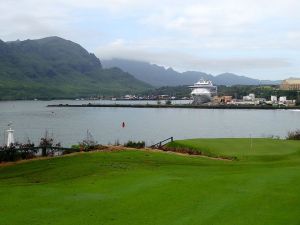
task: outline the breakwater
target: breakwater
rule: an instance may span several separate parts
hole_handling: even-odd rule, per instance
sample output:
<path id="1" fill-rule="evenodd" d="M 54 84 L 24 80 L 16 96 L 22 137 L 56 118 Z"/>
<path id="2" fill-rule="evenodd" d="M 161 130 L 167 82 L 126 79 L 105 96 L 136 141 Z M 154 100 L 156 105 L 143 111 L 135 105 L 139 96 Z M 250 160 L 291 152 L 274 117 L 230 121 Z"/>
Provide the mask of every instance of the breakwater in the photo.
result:
<path id="1" fill-rule="evenodd" d="M 187 104 L 181 105 L 177 104 L 169 105 L 139 104 L 93 104 L 89 103 L 91 104 L 54 104 L 46 106 L 48 107 L 89 107 L 116 108 L 178 108 L 199 109 L 258 109 L 267 110 L 286 109 L 300 109 L 300 106 L 280 106 L 258 105 L 197 105 Z"/>

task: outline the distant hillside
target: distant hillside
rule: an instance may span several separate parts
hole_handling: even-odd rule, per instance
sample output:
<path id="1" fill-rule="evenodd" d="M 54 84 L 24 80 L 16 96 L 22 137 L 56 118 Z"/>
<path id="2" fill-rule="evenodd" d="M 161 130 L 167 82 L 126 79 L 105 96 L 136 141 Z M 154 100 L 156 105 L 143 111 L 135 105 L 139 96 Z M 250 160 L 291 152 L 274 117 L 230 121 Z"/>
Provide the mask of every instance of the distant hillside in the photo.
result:
<path id="1" fill-rule="evenodd" d="M 229 86 L 236 85 L 248 85 L 271 84 L 279 84 L 281 81 L 268 81 L 270 80 L 261 81 L 247 77 L 233 74 L 229 73 L 226 73 L 215 76 L 201 72 L 193 71 L 189 71 L 180 73 L 172 69 L 173 68 L 165 69 L 164 67 L 144 62 L 130 60 L 118 59 L 114 59 L 110 60 L 102 60 L 103 67 L 108 68 L 117 67 L 133 75 L 138 79 L 145 82 L 157 87 L 166 86 L 171 86 L 186 85 L 193 84 L 201 78 L 212 80 L 214 84 L 219 85 L 225 85 Z"/>
<path id="2" fill-rule="evenodd" d="M 230 73 L 224 73 L 214 77 L 212 80 L 213 80 L 215 84 L 222 85 L 230 86 L 235 85 L 258 85 L 262 84 L 273 85 L 277 85 L 281 83 L 281 81 L 277 80 L 276 81 L 268 80 L 260 80 L 234 74 Z"/>
<path id="3" fill-rule="evenodd" d="M 126 60 L 120 59 L 113 59 L 111 60 L 103 60 L 102 63 L 104 68 L 109 68 L 116 67 L 120 68 L 125 71 L 130 73 L 138 79 L 148 83 L 156 87 L 165 86 L 174 86 L 191 84 L 193 83 L 203 76 L 208 76 L 204 73 L 192 73 L 186 76 L 182 76 L 179 72 L 173 70 L 172 68 L 166 69 L 164 67 L 149 63 L 145 62 Z"/>
<path id="4" fill-rule="evenodd" d="M 88 52 L 78 44 L 58 37 L 49 37 L 37 40 L 32 40 L 8 42 L 4 42 L 0 40 L 0 99 L 19 99 L 42 98 L 60 98 L 75 97 L 97 95 L 116 95 L 126 93 L 134 93 L 145 90 L 150 88 L 151 86 L 137 79 L 128 73 L 116 68 L 110 69 L 103 69 L 100 61 L 95 55 Z"/>

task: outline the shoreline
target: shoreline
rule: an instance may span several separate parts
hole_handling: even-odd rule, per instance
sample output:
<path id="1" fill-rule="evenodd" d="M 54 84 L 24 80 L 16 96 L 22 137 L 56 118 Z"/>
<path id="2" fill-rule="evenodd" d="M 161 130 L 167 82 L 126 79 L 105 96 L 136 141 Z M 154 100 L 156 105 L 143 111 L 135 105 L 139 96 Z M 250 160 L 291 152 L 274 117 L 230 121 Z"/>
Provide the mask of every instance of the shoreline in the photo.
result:
<path id="1" fill-rule="evenodd" d="M 260 106 L 242 105 L 236 106 L 238 105 L 186 105 L 188 104 L 182 105 L 165 105 L 143 104 L 79 104 L 56 104 L 52 105 L 47 105 L 47 107 L 61 107 L 59 108 L 68 107 L 75 107 L 73 108 L 80 107 L 90 107 L 111 108 L 162 108 L 160 109 L 168 108 L 197 109 L 248 109 L 267 110 L 289 110 L 296 109 L 300 110 L 300 106 L 285 106 L 281 107 L 267 106 Z"/>

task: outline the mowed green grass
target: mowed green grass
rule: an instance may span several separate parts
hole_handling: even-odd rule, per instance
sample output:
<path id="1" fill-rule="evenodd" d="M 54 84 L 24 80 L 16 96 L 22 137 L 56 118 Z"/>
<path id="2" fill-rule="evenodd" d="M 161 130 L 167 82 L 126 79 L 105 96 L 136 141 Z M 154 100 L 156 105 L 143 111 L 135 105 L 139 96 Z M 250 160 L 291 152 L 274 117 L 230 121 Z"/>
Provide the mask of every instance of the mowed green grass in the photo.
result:
<path id="1" fill-rule="evenodd" d="M 138 225 L 145 224 L 158 225 L 175 224 L 236 225 L 243 224 L 254 225 L 265 224 L 280 225 L 285 224 L 294 225 L 300 225 L 300 160 L 300 142 L 270 141 L 269 149 L 263 148 L 261 154 L 254 152 L 257 157 L 245 157 L 235 161 L 221 161 L 192 156 L 181 156 L 173 154 L 155 152 L 131 151 L 85 153 L 72 156 L 53 158 L 45 160 L 33 161 L 0 168 L 0 225 L 28 224 L 32 225 L 55 224 L 62 225 L 69 224 Z M 209 146 L 211 151 L 228 151 L 220 147 L 225 143 L 229 146 L 230 141 L 214 139 Z M 239 148 L 232 145 L 230 155 L 239 152 Z M 262 140 L 255 140 L 257 144 Z M 218 145 L 219 140 L 223 143 Z"/>
<path id="2" fill-rule="evenodd" d="M 183 148 L 187 148 L 203 152 L 204 154 L 218 157 L 219 156 L 234 156 L 240 159 L 248 159 L 252 158 L 256 159 L 260 158 L 264 160 L 282 159 L 286 157 L 291 155 L 296 154 L 300 151 L 300 141 L 260 138 L 221 138 L 219 139 L 197 139 L 179 140 L 168 144 L 169 147 Z"/>

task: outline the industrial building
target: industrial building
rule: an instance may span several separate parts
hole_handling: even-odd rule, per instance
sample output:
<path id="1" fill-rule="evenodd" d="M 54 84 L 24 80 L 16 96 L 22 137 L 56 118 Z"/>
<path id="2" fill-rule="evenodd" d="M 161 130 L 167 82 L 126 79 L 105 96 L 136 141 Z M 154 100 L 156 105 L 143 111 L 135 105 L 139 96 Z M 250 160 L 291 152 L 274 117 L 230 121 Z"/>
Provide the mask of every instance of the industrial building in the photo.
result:
<path id="1" fill-rule="evenodd" d="M 280 86 L 280 89 L 283 90 L 300 90 L 300 79 L 298 78 L 288 78 L 290 79 L 283 80 L 283 81 Z"/>

